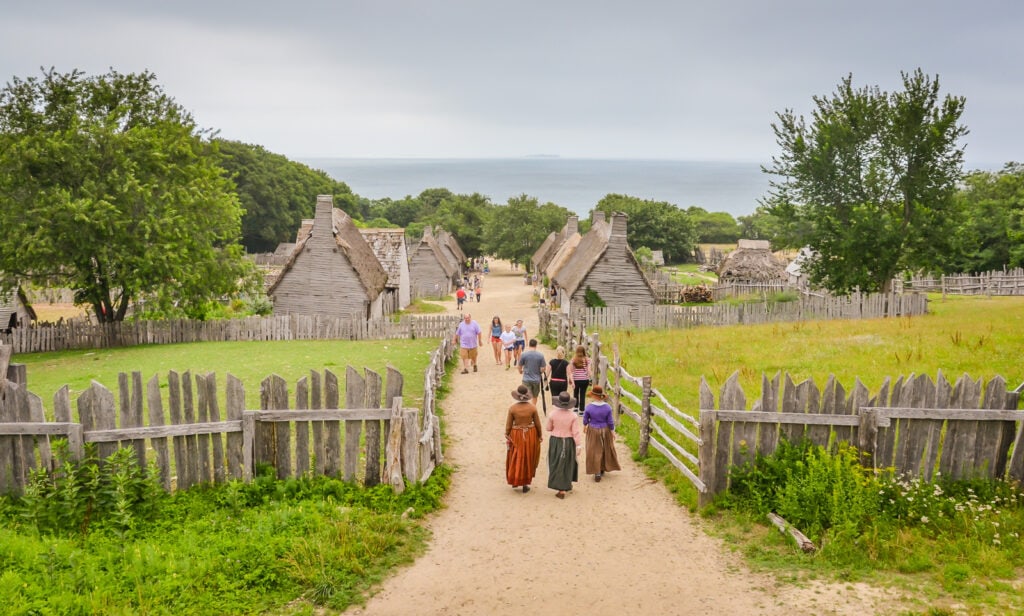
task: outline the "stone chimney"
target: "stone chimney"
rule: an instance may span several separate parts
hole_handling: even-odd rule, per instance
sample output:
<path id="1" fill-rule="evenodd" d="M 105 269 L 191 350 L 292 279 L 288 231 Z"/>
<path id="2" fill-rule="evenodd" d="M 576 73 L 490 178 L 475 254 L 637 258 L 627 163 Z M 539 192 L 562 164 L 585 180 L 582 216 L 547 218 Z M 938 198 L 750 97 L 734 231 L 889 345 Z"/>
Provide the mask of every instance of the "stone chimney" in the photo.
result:
<path id="1" fill-rule="evenodd" d="M 597 223 L 601 223 L 605 222 L 605 215 L 603 211 L 597 210 L 593 212 L 593 219 L 592 223 L 596 225 Z"/>
<path id="2" fill-rule="evenodd" d="M 424 240 L 432 240 L 433 236 L 432 227 L 428 225 L 424 227 L 422 238 Z"/>
<path id="3" fill-rule="evenodd" d="M 627 243 L 626 239 L 627 235 L 627 215 L 621 212 L 617 212 L 612 215 L 612 219 L 609 240 L 609 247 L 613 246 L 620 247 L 626 247 Z"/>
<path id="4" fill-rule="evenodd" d="M 333 195 L 318 195 L 317 200 L 312 234 L 324 237 L 324 229 L 328 232 L 327 237 L 333 236 Z"/>
<path id="5" fill-rule="evenodd" d="M 578 216 L 574 215 L 568 217 L 566 228 L 566 239 L 570 238 L 577 234 L 578 234 Z"/>

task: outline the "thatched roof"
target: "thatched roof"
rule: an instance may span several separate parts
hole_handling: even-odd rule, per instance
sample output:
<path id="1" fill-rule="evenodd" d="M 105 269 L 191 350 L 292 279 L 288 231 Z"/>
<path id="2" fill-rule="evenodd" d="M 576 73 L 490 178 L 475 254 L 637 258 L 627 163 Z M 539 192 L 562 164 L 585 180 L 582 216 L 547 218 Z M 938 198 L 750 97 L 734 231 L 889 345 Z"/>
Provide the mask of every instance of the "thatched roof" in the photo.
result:
<path id="1" fill-rule="evenodd" d="M 452 252 L 457 261 L 460 265 L 466 262 L 467 257 L 452 234 L 440 228 L 438 232 L 438 237 L 444 246 L 447 246 Z"/>
<path id="2" fill-rule="evenodd" d="M 363 228 L 358 230 L 371 248 L 379 261 L 388 273 L 387 287 L 399 287 L 401 279 L 402 263 L 406 258 L 405 243 L 405 230 L 400 228 Z"/>
<path id="3" fill-rule="evenodd" d="M 23 289 L 19 287 L 15 290 L 6 292 L 0 291 L 0 329 L 6 329 L 11 320 L 12 315 L 15 315 L 15 320 L 21 323 L 27 320 L 32 321 L 36 320 L 36 315 Z"/>
<path id="4" fill-rule="evenodd" d="M 430 226 L 424 227 L 424 233 L 415 251 L 426 251 L 430 252 L 442 268 L 448 278 L 453 278 L 459 271 L 442 249 L 438 240 L 434 235 Z"/>
<path id="5" fill-rule="evenodd" d="M 627 218 L 625 214 L 615 213 L 610 223 L 605 221 L 603 213 L 595 212 L 594 222 L 587 234 L 583 236 L 567 260 L 552 277 L 558 286 L 571 295 L 576 292 L 581 284 L 610 247 L 614 246 L 616 250 L 624 250 L 626 257 L 636 267 L 633 271 L 654 294 L 650 282 L 644 274 L 639 263 L 626 241 L 626 230 Z"/>
<path id="6" fill-rule="evenodd" d="M 783 281 L 787 279 L 785 268 L 786 264 L 777 259 L 771 252 L 769 242 L 765 240 L 740 240 L 738 248 L 729 254 L 721 263 L 718 268 L 718 275 L 720 280 L 763 282 Z"/>
<path id="7" fill-rule="evenodd" d="M 333 207 L 333 197 L 329 195 L 320 195 L 317 201 L 318 212 L 323 208 L 330 207 L 331 232 L 338 247 L 354 269 L 369 300 L 374 300 L 384 288 L 388 278 L 388 274 L 347 213 L 340 209 Z M 318 231 L 314 220 L 304 220 L 294 249 L 280 274 L 267 290 L 268 295 L 273 293 L 276 288 L 294 266 L 297 258 L 302 252 L 307 241 Z"/>
<path id="8" fill-rule="evenodd" d="M 578 217 L 574 215 L 567 217 L 567 222 L 560 232 L 549 235 L 541 247 L 534 255 L 532 259 L 538 271 L 544 273 L 550 277 L 552 275 L 549 271 L 552 261 L 568 240 L 574 237 L 579 237 L 578 228 Z"/>
<path id="9" fill-rule="evenodd" d="M 578 232 L 565 239 L 548 261 L 543 272 L 552 280 L 558 273 L 570 260 L 578 248 L 583 238 Z"/>
<path id="10" fill-rule="evenodd" d="M 552 251 L 553 247 L 558 240 L 560 234 L 553 232 L 551 232 L 530 259 L 539 272 L 542 270 L 541 265 L 548 253 Z"/>

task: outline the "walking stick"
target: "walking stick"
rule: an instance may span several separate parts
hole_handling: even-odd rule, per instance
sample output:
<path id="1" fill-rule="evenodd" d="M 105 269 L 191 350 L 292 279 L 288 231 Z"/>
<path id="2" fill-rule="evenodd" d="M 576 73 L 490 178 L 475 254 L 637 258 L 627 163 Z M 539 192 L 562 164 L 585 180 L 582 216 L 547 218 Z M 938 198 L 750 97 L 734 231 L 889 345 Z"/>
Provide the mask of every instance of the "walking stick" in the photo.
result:
<path id="1" fill-rule="evenodd" d="M 540 397 L 542 401 L 542 405 L 544 416 L 548 415 L 547 414 L 547 409 L 545 389 L 546 389 L 545 374 L 542 373 L 542 377 L 540 390 Z"/>

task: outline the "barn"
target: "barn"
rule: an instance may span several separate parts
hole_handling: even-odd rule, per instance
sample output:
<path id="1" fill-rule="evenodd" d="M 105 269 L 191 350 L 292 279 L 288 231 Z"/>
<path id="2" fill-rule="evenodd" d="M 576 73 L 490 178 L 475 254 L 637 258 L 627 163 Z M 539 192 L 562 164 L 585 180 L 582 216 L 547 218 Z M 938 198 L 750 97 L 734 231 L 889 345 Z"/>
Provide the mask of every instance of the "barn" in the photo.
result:
<path id="1" fill-rule="evenodd" d="M 608 306 L 643 306 L 656 304 L 656 293 L 626 241 L 627 217 L 624 213 L 614 213 L 610 224 L 596 216 L 589 232 L 583 236 L 573 252 L 554 274 L 552 279 L 559 291 L 561 311 L 570 314 L 572 310 L 586 307 L 585 297 L 588 289 L 594 293 Z"/>
<path id="2" fill-rule="evenodd" d="M 294 249 L 280 274 L 268 289 L 268 294 L 273 302 L 275 314 L 319 315 L 333 317 L 349 317 L 378 318 L 384 316 L 383 295 L 388 279 L 388 274 L 349 216 L 341 210 L 334 208 L 332 195 L 320 195 L 317 199 L 315 216 L 310 225 L 305 220 Z"/>

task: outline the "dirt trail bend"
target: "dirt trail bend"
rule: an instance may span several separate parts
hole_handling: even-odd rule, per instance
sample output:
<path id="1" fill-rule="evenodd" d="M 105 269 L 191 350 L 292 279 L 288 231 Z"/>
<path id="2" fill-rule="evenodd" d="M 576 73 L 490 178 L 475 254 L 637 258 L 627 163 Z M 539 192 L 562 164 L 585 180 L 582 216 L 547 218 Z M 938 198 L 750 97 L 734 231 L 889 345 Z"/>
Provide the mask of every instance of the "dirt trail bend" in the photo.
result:
<path id="1" fill-rule="evenodd" d="M 665 487 L 646 478 L 623 443 L 618 444 L 622 472 L 608 473 L 600 484 L 585 474 L 563 501 L 547 488 L 546 438 L 533 488 L 527 495 L 506 485 L 504 474 L 504 422 L 512 391 L 520 382 L 518 372 L 496 365 L 488 342 L 479 359 L 479 373 L 453 374 L 451 393 L 443 402 L 447 433 L 446 460 L 456 468 L 445 508 L 427 522 L 434 535 L 428 551 L 413 564 L 395 572 L 364 608 L 353 608 L 347 613 L 371 615 L 474 615 L 573 614 L 618 615 L 756 614 L 786 616 L 831 614 L 857 616 L 883 613 L 897 606 L 876 589 L 861 585 L 810 584 L 799 587 L 777 584 L 771 576 L 752 574 L 722 543 L 701 531 L 699 520 L 673 502 Z M 531 337 L 536 333 L 537 319 L 531 289 L 507 263 L 497 261 L 484 282 L 481 302 L 467 303 L 467 309 L 484 329 L 496 314 L 505 322 L 524 319 Z M 550 359 L 551 348 L 541 348 Z M 446 308 L 455 313 L 454 301 Z"/>

